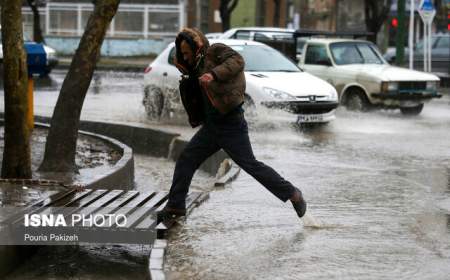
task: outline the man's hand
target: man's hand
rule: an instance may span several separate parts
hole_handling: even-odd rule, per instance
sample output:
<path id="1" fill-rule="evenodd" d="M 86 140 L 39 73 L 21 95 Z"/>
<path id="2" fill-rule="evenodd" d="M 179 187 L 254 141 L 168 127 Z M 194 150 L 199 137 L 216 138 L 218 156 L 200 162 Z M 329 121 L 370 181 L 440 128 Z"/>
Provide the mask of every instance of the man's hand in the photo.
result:
<path id="1" fill-rule="evenodd" d="M 207 73 L 203 74 L 200 78 L 199 76 L 199 81 L 202 86 L 206 87 L 208 83 L 212 81 L 213 79 L 214 81 L 214 78 L 212 74 L 210 73 Z"/>

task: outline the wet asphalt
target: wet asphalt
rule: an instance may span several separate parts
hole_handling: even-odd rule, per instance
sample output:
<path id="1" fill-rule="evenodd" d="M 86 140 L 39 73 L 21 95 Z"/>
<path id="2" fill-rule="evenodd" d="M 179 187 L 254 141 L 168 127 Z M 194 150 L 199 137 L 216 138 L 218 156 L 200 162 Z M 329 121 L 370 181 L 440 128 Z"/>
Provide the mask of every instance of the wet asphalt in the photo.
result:
<path id="1" fill-rule="evenodd" d="M 242 171 L 237 180 L 224 188 L 211 190 L 209 201 L 204 203 L 174 230 L 170 238 L 166 269 L 168 279 L 450 279 L 450 261 L 450 95 L 448 91 L 443 98 L 431 101 L 418 117 L 404 117 L 397 111 L 382 110 L 365 113 L 354 113 L 341 108 L 337 110 L 337 119 L 328 125 L 305 130 L 293 125 L 291 118 L 282 113 L 261 111 L 256 119 L 249 119 L 251 140 L 256 158 L 269 165 L 302 190 L 309 204 L 308 213 L 303 220 L 298 219 L 289 202 L 285 204 L 275 198 L 248 174 Z M 156 125 L 147 120 L 142 104 L 143 73 L 100 72 L 94 79 L 82 112 L 82 118 L 87 119 Z M 48 269 L 55 275 L 67 265 L 74 270 L 73 274 L 84 279 L 129 279 L 138 277 L 142 262 L 141 257 L 121 257 L 136 254 L 135 247 L 98 250 L 82 249 L 81 256 L 102 268 L 93 272 L 81 258 L 71 257 L 64 265 L 54 259 L 34 266 L 40 273 L 31 273 L 29 279 L 38 279 Z M 136 162 L 137 189 L 153 188 L 157 190 L 167 190 L 170 185 L 174 164 L 164 159 L 156 159 L 138 155 Z M 50 116 L 65 72 L 55 72 L 50 79 L 36 81 L 35 110 L 37 114 Z M 194 179 L 194 185 L 211 185 L 214 179 L 199 171 Z M 190 137 L 194 131 L 183 128 L 184 137 Z M 111 268 L 118 278 L 111 278 Z"/>

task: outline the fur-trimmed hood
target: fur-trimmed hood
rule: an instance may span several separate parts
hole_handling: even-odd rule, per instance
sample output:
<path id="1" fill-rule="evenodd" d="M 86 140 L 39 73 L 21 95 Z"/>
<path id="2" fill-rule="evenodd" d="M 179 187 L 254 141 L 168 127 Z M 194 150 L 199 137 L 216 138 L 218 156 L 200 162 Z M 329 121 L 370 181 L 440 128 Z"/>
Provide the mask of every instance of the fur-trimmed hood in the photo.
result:
<path id="1" fill-rule="evenodd" d="M 183 28 L 181 32 L 179 32 L 175 40 L 176 48 L 175 65 L 183 74 L 187 74 L 191 68 L 183 58 L 180 47 L 182 41 L 185 40 L 190 46 L 194 52 L 196 64 L 196 68 L 201 60 L 205 56 L 206 52 L 209 47 L 209 42 L 202 32 L 195 28 Z"/>
<path id="2" fill-rule="evenodd" d="M 182 102 L 187 112 L 190 124 L 194 127 L 202 123 L 205 119 L 205 112 L 203 107 L 204 95 L 206 95 L 212 106 L 216 108 L 220 114 L 225 115 L 243 103 L 246 83 L 244 71 L 245 63 L 241 55 L 230 47 L 221 43 L 216 43 L 210 46 L 208 41 L 204 35 L 196 29 L 192 28 L 185 28 L 178 34 L 175 42 L 176 46 L 176 54 L 174 59 L 175 65 L 184 75 L 181 76 L 179 89 Z M 195 57 L 193 66 L 188 65 L 183 58 L 180 45 L 183 40 L 192 48 Z M 198 77 L 206 73 L 210 74 L 215 78 L 207 83 L 200 84 Z"/>

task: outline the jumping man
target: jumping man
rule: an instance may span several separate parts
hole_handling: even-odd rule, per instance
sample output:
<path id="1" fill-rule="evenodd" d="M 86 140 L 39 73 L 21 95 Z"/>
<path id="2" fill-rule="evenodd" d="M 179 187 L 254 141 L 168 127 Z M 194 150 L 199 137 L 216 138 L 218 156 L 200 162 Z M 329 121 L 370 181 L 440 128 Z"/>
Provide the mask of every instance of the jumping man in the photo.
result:
<path id="1" fill-rule="evenodd" d="M 177 35 L 175 43 L 176 47 L 175 64 L 183 75 L 180 84 L 181 99 L 188 115 L 189 121 L 192 127 L 203 125 L 192 138 L 177 160 L 167 204 L 159 214 L 163 217 L 175 215 L 180 216 L 186 215 L 186 208 L 185 201 L 194 173 L 207 158 L 222 148 L 237 164 L 283 202 L 290 200 L 298 216 L 302 217 L 306 211 L 306 204 L 301 191 L 278 174 L 274 169 L 255 159 L 248 134 L 248 130 L 243 108 L 245 88 L 244 61 L 241 55 L 228 46 L 219 43 L 209 46 L 209 42 L 201 32 L 195 29 L 185 28 Z"/>

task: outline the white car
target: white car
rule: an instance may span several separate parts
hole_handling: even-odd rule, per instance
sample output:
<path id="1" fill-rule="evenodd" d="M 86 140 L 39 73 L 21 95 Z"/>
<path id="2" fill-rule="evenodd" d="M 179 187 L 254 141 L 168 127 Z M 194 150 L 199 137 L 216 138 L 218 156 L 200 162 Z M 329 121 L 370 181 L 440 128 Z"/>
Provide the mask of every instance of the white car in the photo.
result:
<path id="1" fill-rule="evenodd" d="M 400 109 L 403 114 L 410 115 L 420 114 L 425 103 L 432 99 L 442 97 L 437 91 L 439 79 L 436 75 L 389 65 L 384 59 L 377 48 L 373 43 L 363 40 L 314 38 L 307 40 L 299 66 L 306 71 L 327 81 L 335 87 L 339 94 L 341 104 L 345 105 L 350 109 L 364 111 L 372 107 L 378 107 Z"/>
<path id="2" fill-rule="evenodd" d="M 242 55 L 245 62 L 246 92 L 244 106 L 244 110 L 258 113 L 258 107 L 276 108 L 289 112 L 293 117 L 292 119 L 300 123 L 327 123 L 335 118 L 335 109 L 338 105 L 337 91 L 328 83 L 301 70 L 292 62 L 279 52 L 264 44 L 252 41 L 234 40 L 210 40 L 210 44 L 221 43 L 228 45 Z M 175 53 L 175 44 L 171 43 L 148 67 L 144 76 L 144 94 L 143 103 L 147 113 L 151 119 L 173 118 L 183 110 L 180 101 L 178 87 L 181 74 L 173 64 L 173 60 Z"/>
<path id="3" fill-rule="evenodd" d="M 215 32 L 213 33 L 209 33 L 205 34 L 205 36 L 208 40 L 213 39 L 218 39 L 224 34 L 220 32 Z"/>
<path id="4" fill-rule="evenodd" d="M 292 38 L 295 31 L 294 29 L 279 28 L 269 27 L 239 27 L 237 28 L 233 28 L 228 30 L 221 35 L 218 39 L 230 39 L 251 40 L 255 40 L 255 37 L 262 36 L 271 39 L 280 38 Z"/>
<path id="5" fill-rule="evenodd" d="M 217 38 L 220 39 L 230 39 L 249 40 L 261 42 L 277 49 L 288 56 L 293 55 L 286 53 L 285 47 L 287 46 L 282 43 L 284 42 L 290 45 L 296 40 L 295 45 L 296 48 L 295 53 L 296 60 L 300 61 L 304 44 L 306 40 L 304 37 L 300 37 L 296 38 L 294 35 L 297 31 L 294 29 L 283 28 L 265 27 L 237 27 L 228 30 Z"/>

